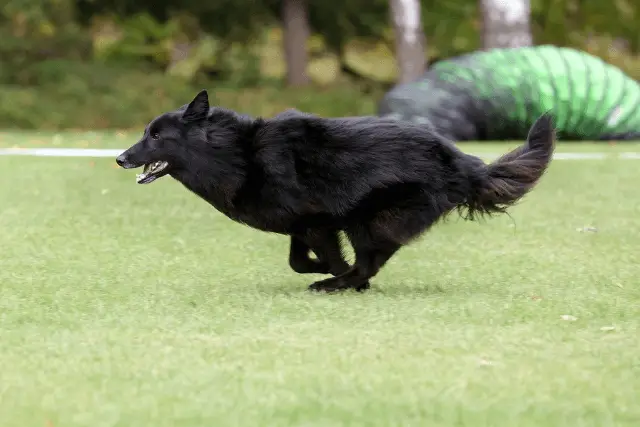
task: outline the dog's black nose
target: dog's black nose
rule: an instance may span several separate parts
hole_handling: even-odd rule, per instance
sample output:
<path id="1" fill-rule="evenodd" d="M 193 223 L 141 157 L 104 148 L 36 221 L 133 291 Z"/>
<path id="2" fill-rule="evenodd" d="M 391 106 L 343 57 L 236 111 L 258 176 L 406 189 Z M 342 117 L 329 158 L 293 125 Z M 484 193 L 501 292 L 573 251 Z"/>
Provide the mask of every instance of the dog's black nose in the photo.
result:
<path id="1" fill-rule="evenodd" d="M 116 158 L 116 163 L 123 168 L 126 163 L 126 159 L 123 153 Z"/>

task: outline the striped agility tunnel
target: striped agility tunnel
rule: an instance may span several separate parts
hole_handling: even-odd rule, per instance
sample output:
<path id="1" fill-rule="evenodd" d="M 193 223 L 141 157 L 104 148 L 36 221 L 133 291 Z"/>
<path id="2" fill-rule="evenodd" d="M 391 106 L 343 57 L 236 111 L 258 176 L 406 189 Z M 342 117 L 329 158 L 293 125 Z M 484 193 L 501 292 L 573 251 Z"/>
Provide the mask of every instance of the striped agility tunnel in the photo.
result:
<path id="1" fill-rule="evenodd" d="M 430 124 L 446 137 L 456 140 L 512 140 L 525 138 L 535 119 L 545 112 L 551 112 L 560 140 L 625 140 L 640 139 L 640 85 L 619 69 L 590 54 L 570 48 L 543 45 L 532 47 L 495 49 L 471 53 L 438 62 L 431 67 L 420 80 L 396 86 L 385 94 L 379 105 L 378 115 L 398 119 Z"/>

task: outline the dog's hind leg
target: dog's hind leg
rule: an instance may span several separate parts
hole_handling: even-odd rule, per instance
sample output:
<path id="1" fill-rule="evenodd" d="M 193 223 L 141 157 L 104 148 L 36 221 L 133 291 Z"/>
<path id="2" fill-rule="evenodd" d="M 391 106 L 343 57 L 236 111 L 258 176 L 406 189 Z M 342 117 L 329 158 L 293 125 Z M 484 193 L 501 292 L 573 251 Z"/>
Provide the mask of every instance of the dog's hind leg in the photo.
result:
<path id="1" fill-rule="evenodd" d="M 310 286 L 310 290 L 325 291 L 329 292 L 347 289 L 365 290 L 369 287 L 369 279 L 375 276 L 386 263 L 400 248 L 422 232 L 430 227 L 440 215 L 429 199 L 422 199 L 418 197 L 412 200 L 404 206 L 379 212 L 366 224 L 356 223 L 345 230 L 354 248 L 356 259 L 355 264 L 348 271 L 341 275 L 314 283 Z"/>
<path id="2" fill-rule="evenodd" d="M 331 292 L 348 289 L 354 289 L 358 291 L 362 291 L 370 288 L 369 279 L 376 275 L 378 272 L 391 257 L 401 246 L 401 244 L 388 240 L 373 239 L 366 226 L 348 230 L 347 231 L 354 248 L 356 259 L 354 266 L 341 275 L 313 283 L 309 288 L 312 290 L 319 291 Z"/>
<path id="3" fill-rule="evenodd" d="M 299 273 L 314 273 L 339 275 L 348 270 L 349 266 L 344 259 L 342 252 L 338 235 L 336 231 L 322 230 L 309 230 L 300 236 L 291 236 L 289 259 L 289 263 L 292 269 Z M 309 250 L 313 250 L 319 260 L 314 260 L 309 257 Z"/>

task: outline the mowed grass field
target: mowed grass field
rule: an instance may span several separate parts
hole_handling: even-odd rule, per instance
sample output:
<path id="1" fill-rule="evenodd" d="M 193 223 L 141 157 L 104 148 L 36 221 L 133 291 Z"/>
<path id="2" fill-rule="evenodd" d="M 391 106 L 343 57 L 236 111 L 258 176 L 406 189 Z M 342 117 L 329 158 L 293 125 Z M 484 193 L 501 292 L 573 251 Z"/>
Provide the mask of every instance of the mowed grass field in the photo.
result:
<path id="1" fill-rule="evenodd" d="M 287 238 L 259 232 L 232 222 L 167 177 L 146 187 L 135 184 L 135 172 L 117 169 L 112 158 L 62 158 L 0 156 L 0 237 L 0 423 L 1 427 L 146 426 L 509 426 L 640 426 L 640 201 L 638 160 L 556 160 L 538 187 L 509 213 L 482 223 L 465 222 L 454 216 L 396 255 L 377 276 L 369 293 L 313 294 L 305 289 L 321 275 L 297 275 L 287 266 Z M 4 134 L 0 134 L 1 147 L 61 146 L 125 147 L 136 140 L 138 134 Z M 640 151 L 637 145 L 609 145 L 559 146 L 559 151 Z M 467 151 L 503 152 L 516 144 L 464 144 Z"/>

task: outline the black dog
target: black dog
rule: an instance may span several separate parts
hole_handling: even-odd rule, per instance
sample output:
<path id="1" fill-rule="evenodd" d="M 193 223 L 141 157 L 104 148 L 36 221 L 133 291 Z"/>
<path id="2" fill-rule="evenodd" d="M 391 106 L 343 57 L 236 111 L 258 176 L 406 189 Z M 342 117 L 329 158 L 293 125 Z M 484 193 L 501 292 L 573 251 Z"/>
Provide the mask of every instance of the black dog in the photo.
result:
<path id="1" fill-rule="evenodd" d="M 423 125 L 373 117 L 325 118 L 290 110 L 269 119 L 253 118 L 222 108 L 210 108 L 207 91 L 201 91 L 190 104 L 156 118 L 146 127 L 142 139 L 119 156 L 116 163 L 125 168 L 145 167 L 136 181 L 146 184 L 168 174 L 232 219 L 258 229 L 291 236 L 289 264 L 298 273 L 331 273 L 334 277 L 311 284 L 310 289 L 332 291 L 350 288 L 360 290 L 368 288 L 370 280 L 397 250 L 428 229 L 441 218 L 456 209 L 467 219 L 503 212 L 533 188 L 548 167 L 554 149 L 555 135 L 550 115 L 543 115 L 533 125 L 525 144 L 488 165 L 478 158 L 461 152 L 454 144 Z M 352 267 L 343 258 L 338 233 L 343 229 L 354 248 L 356 259 Z M 309 249 L 316 253 L 317 259 L 310 258 Z"/>

